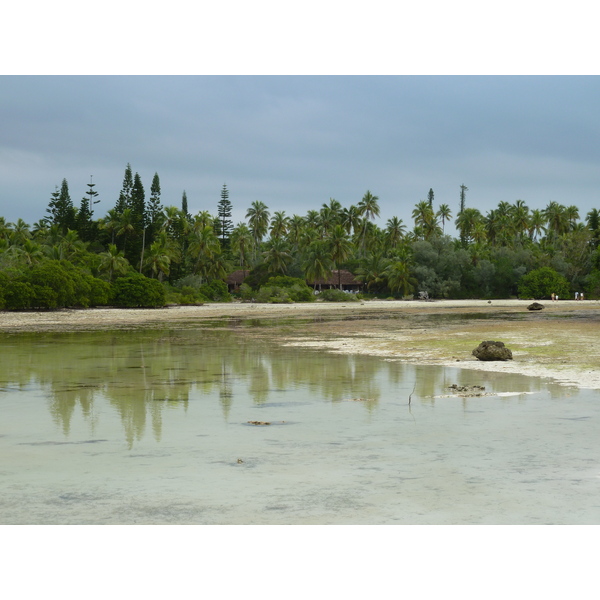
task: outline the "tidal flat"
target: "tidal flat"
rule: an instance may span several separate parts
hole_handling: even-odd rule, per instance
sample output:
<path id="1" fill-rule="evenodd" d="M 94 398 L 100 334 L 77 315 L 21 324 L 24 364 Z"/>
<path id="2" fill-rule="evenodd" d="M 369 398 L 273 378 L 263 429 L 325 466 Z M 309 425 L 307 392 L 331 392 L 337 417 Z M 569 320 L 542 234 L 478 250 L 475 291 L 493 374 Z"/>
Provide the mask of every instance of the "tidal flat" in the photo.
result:
<path id="1" fill-rule="evenodd" d="M 599 524 L 598 490 L 600 481 L 600 391 L 568 380 L 564 372 L 581 367 L 571 354 L 564 364 L 548 349 L 558 340 L 591 344 L 581 371 L 597 371 L 592 340 L 597 334 L 596 308 L 564 305 L 540 316 L 525 312 L 521 306 L 396 306 L 392 303 L 316 309 L 221 305 L 137 312 L 128 321 L 122 311 L 77 311 L 9 316 L 1 313 L 0 434 L 3 485 L 0 491 L 0 524 Z M 482 339 L 503 339 L 514 349 L 515 365 L 539 369 L 535 376 L 501 369 L 479 370 L 468 354 Z M 451 385 L 485 387 L 482 395 L 458 394 Z"/>

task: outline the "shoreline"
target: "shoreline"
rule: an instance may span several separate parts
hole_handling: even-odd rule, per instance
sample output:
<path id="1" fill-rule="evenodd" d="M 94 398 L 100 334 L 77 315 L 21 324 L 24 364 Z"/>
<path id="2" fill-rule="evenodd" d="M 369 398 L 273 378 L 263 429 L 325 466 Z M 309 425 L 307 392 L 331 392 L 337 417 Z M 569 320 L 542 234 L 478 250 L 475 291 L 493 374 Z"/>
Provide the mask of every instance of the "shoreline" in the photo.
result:
<path id="1" fill-rule="evenodd" d="M 192 326 L 222 319 L 270 319 L 274 325 L 292 320 L 304 321 L 302 337 L 287 331 L 276 333 L 273 329 L 253 328 L 251 335 L 278 336 L 282 344 L 316 348 L 332 352 L 378 356 L 412 363 L 518 374 L 551 379 L 562 384 L 587 389 L 600 389 L 600 300 L 576 300 L 546 301 L 542 311 L 527 311 L 530 300 L 457 300 L 405 301 L 398 300 L 294 304 L 212 303 L 199 306 L 175 306 L 157 309 L 128 309 L 114 308 L 68 309 L 44 312 L 0 312 L 0 333 L 71 332 L 161 326 Z M 471 356 L 469 352 L 485 339 L 501 340 L 513 351 L 513 361 L 483 363 Z M 464 315 L 454 320 L 451 315 Z"/>

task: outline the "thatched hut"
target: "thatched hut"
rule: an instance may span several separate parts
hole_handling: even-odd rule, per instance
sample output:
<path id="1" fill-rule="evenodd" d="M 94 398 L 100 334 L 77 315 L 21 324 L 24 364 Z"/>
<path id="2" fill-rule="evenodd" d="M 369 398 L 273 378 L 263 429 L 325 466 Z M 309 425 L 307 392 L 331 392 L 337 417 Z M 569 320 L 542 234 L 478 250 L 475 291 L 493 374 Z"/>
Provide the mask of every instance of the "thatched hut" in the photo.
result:
<path id="1" fill-rule="evenodd" d="M 249 272 L 248 270 L 237 270 L 232 273 L 226 278 L 226 282 L 230 293 L 238 289 L 244 281 L 247 276 L 248 276 Z"/>
<path id="2" fill-rule="evenodd" d="M 318 279 L 314 281 L 306 282 L 314 288 L 321 290 L 334 288 L 356 293 L 362 288 L 362 283 L 356 279 L 354 275 L 349 271 L 341 269 L 342 270 L 333 270 L 331 276 L 325 279 Z"/>

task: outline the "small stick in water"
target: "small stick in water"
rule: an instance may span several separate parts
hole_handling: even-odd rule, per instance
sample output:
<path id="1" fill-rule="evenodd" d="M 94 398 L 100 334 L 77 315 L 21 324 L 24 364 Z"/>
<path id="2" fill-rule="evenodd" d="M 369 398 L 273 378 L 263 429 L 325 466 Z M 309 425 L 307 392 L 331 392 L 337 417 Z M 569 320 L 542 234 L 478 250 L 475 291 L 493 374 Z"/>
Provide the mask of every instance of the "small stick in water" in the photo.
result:
<path id="1" fill-rule="evenodd" d="M 416 381 L 413 388 L 413 389 L 410 395 L 409 394 L 408 404 L 410 407 L 411 403 L 411 399 L 414 392 L 416 388 Z"/>

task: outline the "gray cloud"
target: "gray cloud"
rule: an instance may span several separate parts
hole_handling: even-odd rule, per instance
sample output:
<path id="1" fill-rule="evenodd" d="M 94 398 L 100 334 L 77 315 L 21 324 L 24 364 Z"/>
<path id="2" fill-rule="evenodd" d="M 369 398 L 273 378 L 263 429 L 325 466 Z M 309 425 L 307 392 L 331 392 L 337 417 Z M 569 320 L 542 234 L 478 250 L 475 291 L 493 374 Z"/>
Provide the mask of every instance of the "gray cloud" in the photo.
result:
<path id="1" fill-rule="evenodd" d="M 358 202 L 367 188 L 379 196 L 383 221 L 395 214 L 409 224 L 413 205 L 425 197 L 430 187 L 435 191 L 436 203 L 444 202 L 457 210 L 461 182 L 469 187 L 467 202 L 485 212 L 502 200 L 524 199 L 532 208 L 542 208 L 551 200 L 579 206 L 582 215 L 598 205 L 596 165 L 599 157 L 597 103 L 600 81 L 597 77 L 375 77 L 244 77 L 221 76 L 47 77 L 0 77 L 0 115 L 3 123 L 0 139 L 0 213 L 8 219 L 33 222 L 43 217 L 53 188 L 66 176 L 74 202 L 78 205 L 92 174 L 100 194 L 102 214 L 116 203 L 127 161 L 139 172 L 147 189 L 155 171 L 160 174 L 164 203 L 179 205 L 184 188 L 192 211 L 216 209 L 222 183 L 227 182 L 236 220 L 241 220 L 252 200 L 263 200 L 270 209 L 302 214 L 334 197 L 345 205 Z"/>

